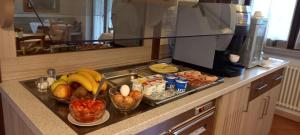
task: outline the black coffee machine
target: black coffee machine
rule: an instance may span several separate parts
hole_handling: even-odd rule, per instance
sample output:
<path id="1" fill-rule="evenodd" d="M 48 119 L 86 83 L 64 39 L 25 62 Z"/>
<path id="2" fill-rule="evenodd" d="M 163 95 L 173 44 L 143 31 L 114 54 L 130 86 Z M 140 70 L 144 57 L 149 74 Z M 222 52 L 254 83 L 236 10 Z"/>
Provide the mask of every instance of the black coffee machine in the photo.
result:
<path id="1" fill-rule="evenodd" d="M 244 67 L 238 63 L 242 52 L 242 48 L 247 37 L 250 26 L 251 13 L 250 12 L 249 7 L 235 4 L 215 3 L 201 3 L 198 8 L 200 9 L 198 14 L 195 9 L 189 9 L 189 5 L 185 2 L 184 4 L 179 3 L 177 22 L 177 36 L 202 34 L 207 36 L 197 36 L 185 38 L 177 38 L 176 41 L 173 59 L 173 63 L 178 64 L 182 64 L 189 67 L 220 76 L 232 77 L 241 75 L 244 70 Z M 191 15 L 196 17 L 184 17 L 187 13 Z M 197 22 L 201 24 L 192 23 L 190 22 Z"/>
<path id="2" fill-rule="evenodd" d="M 248 35 L 250 27 L 250 23 L 251 17 L 249 7 L 245 6 L 235 5 L 238 7 L 236 8 L 237 20 L 235 30 L 233 37 L 228 47 L 225 51 L 216 51 L 215 53 L 214 66 L 214 72 L 220 75 L 225 76 L 233 77 L 234 76 L 239 76 L 243 72 L 245 68 L 240 63 L 239 65 L 240 58 L 242 51 L 242 49 L 245 44 L 246 39 Z"/>

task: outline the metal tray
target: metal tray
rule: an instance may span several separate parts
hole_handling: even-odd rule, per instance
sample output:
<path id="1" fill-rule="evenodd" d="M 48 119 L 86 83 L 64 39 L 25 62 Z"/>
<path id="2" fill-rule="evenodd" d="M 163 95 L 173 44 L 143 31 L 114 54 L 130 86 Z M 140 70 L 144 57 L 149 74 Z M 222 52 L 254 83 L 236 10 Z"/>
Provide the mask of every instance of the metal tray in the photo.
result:
<path id="1" fill-rule="evenodd" d="M 174 95 L 161 100 L 154 100 L 146 96 L 144 96 L 143 101 L 144 102 L 151 106 L 158 106 L 172 101 L 185 96 L 189 94 L 191 94 L 195 92 L 200 91 L 205 89 L 219 84 L 224 82 L 224 78 L 220 77 L 217 78 L 219 79 L 214 82 L 200 86 L 196 88 L 194 88 L 189 85 L 188 86 L 186 91 L 181 93 L 177 93 Z M 171 90 L 167 90 L 165 91 L 169 91 Z"/>

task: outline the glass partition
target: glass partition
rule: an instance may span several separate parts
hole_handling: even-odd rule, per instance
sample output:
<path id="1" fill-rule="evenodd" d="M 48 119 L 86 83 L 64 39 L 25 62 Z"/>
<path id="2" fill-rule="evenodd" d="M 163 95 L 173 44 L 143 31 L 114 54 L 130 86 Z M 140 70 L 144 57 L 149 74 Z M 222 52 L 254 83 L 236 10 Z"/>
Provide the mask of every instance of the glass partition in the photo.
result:
<path id="1" fill-rule="evenodd" d="M 169 44 L 175 40 L 169 40 L 179 37 L 204 36 L 207 35 L 232 35 L 234 28 L 232 22 L 233 18 L 231 16 L 232 12 L 229 4 L 223 4 L 200 2 L 197 0 L 182 1 L 176 0 L 15 0 L 15 13 L 14 24 L 16 33 L 16 46 L 18 56 L 40 54 L 74 51 L 82 51 L 100 49 L 108 49 L 115 48 L 144 46 L 147 42 L 144 40 L 151 40 L 154 38 L 161 38 L 161 44 Z"/>

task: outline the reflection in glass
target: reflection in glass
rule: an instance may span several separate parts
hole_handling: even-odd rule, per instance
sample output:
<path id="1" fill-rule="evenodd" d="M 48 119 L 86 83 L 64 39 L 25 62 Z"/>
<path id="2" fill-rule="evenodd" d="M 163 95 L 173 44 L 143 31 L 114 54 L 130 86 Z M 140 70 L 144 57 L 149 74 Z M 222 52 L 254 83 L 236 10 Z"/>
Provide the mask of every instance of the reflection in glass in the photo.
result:
<path id="1" fill-rule="evenodd" d="M 142 46 L 148 44 L 152 44 L 145 39 L 161 38 L 160 43 L 165 45 L 170 44 L 170 38 L 190 36 L 200 36 L 207 33 L 189 33 L 176 35 L 178 11 L 178 0 L 15 0 L 15 24 L 17 53 L 19 56 L 23 55 L 27 55 L 73 51 L 81 51 L 99 49 Z M 209 7 L 202 9 L 209 13 Z M 196 4 L 189 6 L 189 8 L 192 8 Z M 217 19 L 215 24 L 220 24 Z M 194 11 L 200 11 L 201 7 Z M 220 34 L 218 33 L 208 33 L 210 34 Z M 185 29 L 186 25 L 181 28 Z M 190 15 L 186 17 L 194 17 Z M 199 0 L 195 0 L 195 3 Z M 29 6 L 30 10 L 27 9 Z"/>
<path id="2" fill-rule="evenodd" d="M 144 39 L 146 38 L 150 39 L 154 37 L 167 37 L 174 33 L 176 20 L 176 16 L 177 0 L 171 0 L 167 1 L 161 0 L 155 0 L 151 1 L 143 0 L 15 0 L 15 23 L 17 54 L 20 55 L 25 55 L 62 52 L 67 51 L 75 51 L 99 49 L 140 46 L 144 45 Z M 161 40 L 162 44 L 167 44 L 169 40 Z"/>

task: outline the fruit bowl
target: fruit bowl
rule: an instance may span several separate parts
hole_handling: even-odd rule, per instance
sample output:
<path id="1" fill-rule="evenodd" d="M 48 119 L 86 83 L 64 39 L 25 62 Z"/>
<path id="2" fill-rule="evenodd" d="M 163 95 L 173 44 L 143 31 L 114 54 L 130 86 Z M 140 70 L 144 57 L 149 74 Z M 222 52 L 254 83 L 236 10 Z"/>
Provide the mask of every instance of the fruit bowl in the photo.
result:
<path id="1" fill-rule="evenodd" d="M 70 102 L 70 98 L 59 98 L 55 96 L 52 94 L 51 93 L 51 97 L 57 101 L 57 102 L 65 104 L 69 104 Z"/>
<path id="2" fill-rule="evenodd" d="M 56 100 L 56 101 L 67 104 L 70 102 L 70 98 L 72 94 L 72 90 L 69 85 L 65 84 L 60 84 L 55 88 L 57 89 L 53 90 L 51 88 L 51 91 L 50 96 Z"/>
<path id="3" fill-rule="evenodd" d="M 143 95 L 140 91 L 132 90 L 130 92 L 128 96 L 123 96 L 120 92 L 120 87 L 113 87 L 109 89 L 109 96 L 114 106 L 114 107 L 123 112 L 125 112 L 133 110 L 138 107 L 143 97 Z"/>
<path id="4" fill-rule="evenodd" d="M 91 98 L 72 98 L 72 99 L 69 106 L 70 113 L 71 115 L 76 121 L 84 123 L 88 123 L 96 121 L 100 119 L 101 119 L 105 112 L 106 106 L 106 104 L 104 100 L 100 98 L 95 100 L 94 100 Z"/>
<path id="5" fill-rule="evenodd" d="M 98 90 L 99 85 L 99 81 L 103 78 L 102 74 L 94 70 L 85 68 L 80 68 L 82 69 L 79 69 L 75 72 L 61 75 L 58 79 L 53 82 L 50 87 L 51 91 L 51 95 L 56 101 L 64 103 L 69 103 L 71 98 L 76 97 L 86 97 L 90 95 L 95 95 Z M 108 92 L 107 93 L 107 88 L 109 87 L 107 82 L 104 82 L 104 83 L 101 88 L 100 95 L 104 97 Z"/>

